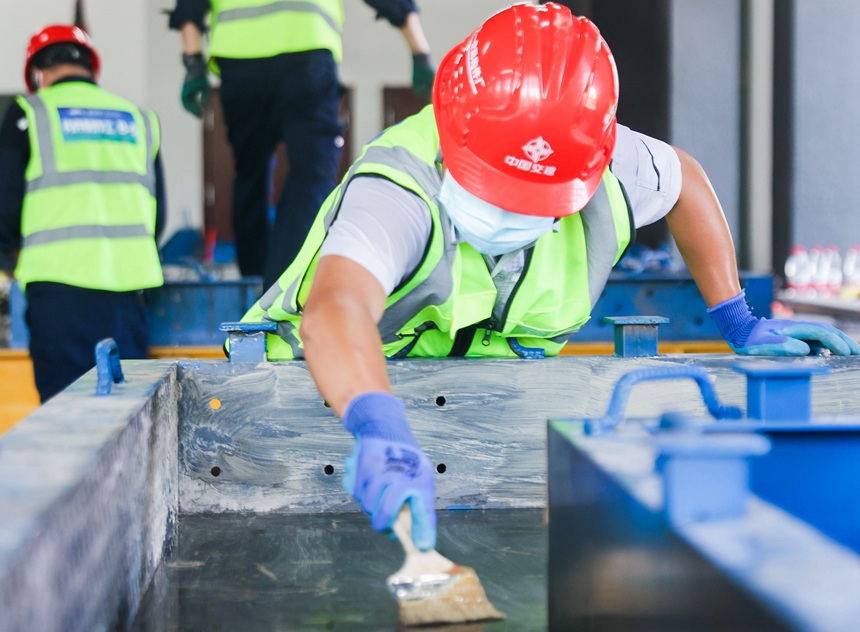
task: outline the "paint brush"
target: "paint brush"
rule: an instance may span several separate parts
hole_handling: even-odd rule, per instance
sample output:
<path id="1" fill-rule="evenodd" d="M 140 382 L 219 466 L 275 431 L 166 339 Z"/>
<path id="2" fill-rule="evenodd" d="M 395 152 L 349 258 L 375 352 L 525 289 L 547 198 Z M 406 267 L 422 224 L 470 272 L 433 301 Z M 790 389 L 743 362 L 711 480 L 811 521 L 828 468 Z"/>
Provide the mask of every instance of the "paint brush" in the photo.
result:
<path id="1" fill-rule="evenodd" d="M 496 609 L 489 601 L 475 571 L 471 568 L 458 565 L 433 550 L 422 552 L 414 545 L 411 535 L 411 515 L 408 506 L 404 504 L 392 528 L 407 555 L 402 568 L 387 579 L 387 584 L 398 605 L 400 620 L 403 625 L 407 626 L 505 619 L 505 615 Z"/>

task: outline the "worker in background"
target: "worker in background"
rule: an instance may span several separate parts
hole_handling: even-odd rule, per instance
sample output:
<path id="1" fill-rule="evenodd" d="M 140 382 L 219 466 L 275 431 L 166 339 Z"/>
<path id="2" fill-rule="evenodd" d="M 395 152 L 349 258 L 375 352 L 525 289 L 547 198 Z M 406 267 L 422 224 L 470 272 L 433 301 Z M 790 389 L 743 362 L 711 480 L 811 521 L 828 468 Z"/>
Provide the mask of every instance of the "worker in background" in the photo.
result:
<path id="1" fill-rule="evenodd" d="M 89 36 L 77 26 L 52 25 L 33 36 L 27 49 L 24 76 L 30 96 L 21 96 L 9 108 L 0 128 L 0 246 L 6 253 L 19 250 L 14 275 L 26 295 L 30 353 L 40 400 L 45 402 L 95 365 L 94 346 L 105 337 L 115 338 L 121 358 L 146 358 L 148 332 L 142 289 L 163 285 L 163 280 L 156 240 L 164 223 L 165 209 L 162 170 L 159 154 L 160 130 L 157 116 L 96 85 L 102 62 Z"/>
<path id="2" fill-rule="evenodd" d="M 819 344 L 840 355 L 860 355 L 860 344 L 826 324 L 756 318 L 750 312 L 741 289 L 732 240 L 722 209 L 702 167 L 689 154 L 617 124 L 618 79 L 612 54 L 594 24 L 559 5 L 515 5 L 491 17 L 443 59 L 437 71 L 432 106 L 388 129 L 366 146 L 339 187 L 327 198 L 298 257 L 242 320 L 278 322 L 277 333 L 267 336 L 269 360 L 304 358 L 322 395 L 357 441 L 347 463 L 346 486 L 379 531 L 388 529 L 405 502 L 410 503 L 415 544 L 423 550 L 435 545 L 434 469 L 413 436 L 402 401 L 392 394 L 385 358 L 458 356 L 539 358 L 557 355 L 573 333 L 586 322 L 609 277 L 639 227 L 664 217 L 721 333 L 736 353 L 755 355 L 806 355 Z"/>
<path id="3" fill-rule="evenodd" d="M 235 162 L 232 219 L 238 266 L 243 276 L 263 276 L 264 288 L 272 285 L 297 253 L 323 200 L 335 185 L 344 142 L 339 114 L 342 89 L 337 70 L 343 51 L 341 32 L 344 20 L 342 0 L 312 0 L 300 3 L 286 3 L 270 0 L 250 3 L 245 0 L 178 0 L 169 20 L 170 28 L 181 31 L 184 51 L 182 58 L 187 71 L 181 93 L 184 108 L 199 118 L 208 102 L 210 87 L 202 45 L 206 14 L 210 12 L 209 66 L 220 75 L 220 97 Z M 430 59 L 430 49 L 422 30 L 414 0 L 364 0 L 394 26 L 399 28 L 411 51 L 413 63 L 413 89 L 428 100 L 434 74 Z M 270 231 L 268 221 L 268 185 L 272 155 L 279 140 L 285 143 L 289 168 Z"/>

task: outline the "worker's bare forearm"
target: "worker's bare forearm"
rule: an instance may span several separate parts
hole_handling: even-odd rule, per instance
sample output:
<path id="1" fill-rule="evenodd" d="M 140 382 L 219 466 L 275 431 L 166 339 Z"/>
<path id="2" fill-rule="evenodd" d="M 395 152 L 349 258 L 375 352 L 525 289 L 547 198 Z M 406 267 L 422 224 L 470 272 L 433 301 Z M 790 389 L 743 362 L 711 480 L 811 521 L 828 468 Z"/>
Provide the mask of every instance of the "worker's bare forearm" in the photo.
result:
<path id="1" fill-rule="evenodd" d="M 378 282 L 363 268 L 341 257 L 324 257 L 318 266 L 313 289 L 303 313 L 301 332 L 307 363 L 320 393 L 338 416 L 342 417 L 350 400 L 361 393 L 372 391 L 392 392 L 377 325 L 385 305 L 385 294 Z"/>
<path id="2" fill-rule="evenodd" d="M 417 13 L 413 12 L 407 16 L 405 24 L 400 30 L 412 54 L 430 54 L 431 51 L 430 46 L 423 31 L 420 20 Z"/>
<path id="3" fill-rule="evenodd" d="M 306 360 L 319 391 L 338 416 L 342 417 L 350 400 L 362 393 L 372 391 L 391 391 L 376 325 L 359 310 L 336 300 L 318 305 L 319 310 L 305 316 L 302 329 Z"/>
<path id="4" fill-rule="evenodd" d="M 697 161 L 681 150 L 676 149 L 681 162 L 682 176 L 682 189 L 677 203 L 667 216 L 668 225 L 679 250 L 708 306 L 713 306 L 737 295 L 740 291 L 739 278 L 733 243 L 728 225 L 717 197 L 704 171 Z"/>
<path id="5" fill-rule="evenodd" d="M 180 31 L 183 47 L 183 53 L 187 55 L 197 54 L 202 52 L 202 35 L 197 25 L 193 22 L 187 22 L 181 27 Z"/>

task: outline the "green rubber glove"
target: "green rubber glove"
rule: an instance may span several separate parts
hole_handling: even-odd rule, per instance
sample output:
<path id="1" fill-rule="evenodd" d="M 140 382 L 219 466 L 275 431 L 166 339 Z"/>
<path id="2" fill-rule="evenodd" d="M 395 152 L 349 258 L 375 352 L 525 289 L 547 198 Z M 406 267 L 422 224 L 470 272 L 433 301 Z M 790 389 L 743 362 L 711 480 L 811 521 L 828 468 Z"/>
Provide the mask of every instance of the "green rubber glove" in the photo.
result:
<path id="1" fill-rule="evenodd" d="M 199 118 L 202 117 L 203 110 L 208 103 L 211 89 L 208 77 L 206 62 L 201 53 L 187 55 L 183 53 L 182 60 L 186 70 L 186 75 L 182 87 L 181 98 L 183 106 L 188 112 Z"/>
<path id="2" fill-rule="evenodd" d="M 413 91 L 429 103 L 432 95 L 432 89 L 435 76 L 435 71 L 432 65 L 429 54 L 419 53 L 412 56 L 413 63 L 412 84 Z"/>

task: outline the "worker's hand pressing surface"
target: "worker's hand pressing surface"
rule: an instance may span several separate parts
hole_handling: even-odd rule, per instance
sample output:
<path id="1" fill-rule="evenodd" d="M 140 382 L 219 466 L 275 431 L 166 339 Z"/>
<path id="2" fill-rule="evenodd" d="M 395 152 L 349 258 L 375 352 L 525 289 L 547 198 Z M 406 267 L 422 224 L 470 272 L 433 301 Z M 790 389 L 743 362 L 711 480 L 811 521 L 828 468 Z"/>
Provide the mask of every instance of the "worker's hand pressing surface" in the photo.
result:
<path id="1" fill-rule="evenodd" d="M 390 530 L 403 504 L 409 502 L 412 516 L 412 539 L 420 551 L 435 548 L 436 533 L 435 491 L 433 466 L 415 441 L 406 419 L 403 403 L 393 395 L 381 391 L 361 394 L 349 403 L 343 420 L 344 426 L 357 438 L 351 456 L 346 459 L 343 486 L 371 518 L 371 526 L 378 531 Z"/>
<path id="2" fill-rule="evenodd" d="M 826 323 L 786 320 L 773 320 L 753 317 L 742 293 L 737 296 L 713 307 L 708 310 L 717 326 L 731 348 L 740 355 L 768 356 L 803 356 L 825 349 L 838 356 L 860 355 L 860 345 L 840 330 Z"/>
<path id="3" fill-rule="evenodd" d="M 412 87 L 413 91 L 429 103 L 431 99 L 433 83 L 435 76 L 435 71 L 432 65 L 429 54 L 423 54 L 419 53 L 412 56 L 413 63 L 412 82 Z"/>
<path id="4" fill-rule="evenodd" d="M 187 111 L 198 118 L 202 116 L 203 110 L 208 103 L 211 88 L 207 72 L 206 62 L 201 53 L 194 54 L 183 54 L 182 60 L 186 70 L 186 75 L 182 87 L 181 97 L 183 106 Z"/>
<path id="5" fill-rule="evenodd" d="M 740 346 L 730 345 L 736 353 L 743 355 L 804 356 L 820 349 L 827 349 L 834 354 L 842 356 L 853 355 L 860 355 L 860 345 L 838 329 L 826 323 L 785 320 L 771 320 L 763 318 L 758 320 L 746 338 Z"/>

